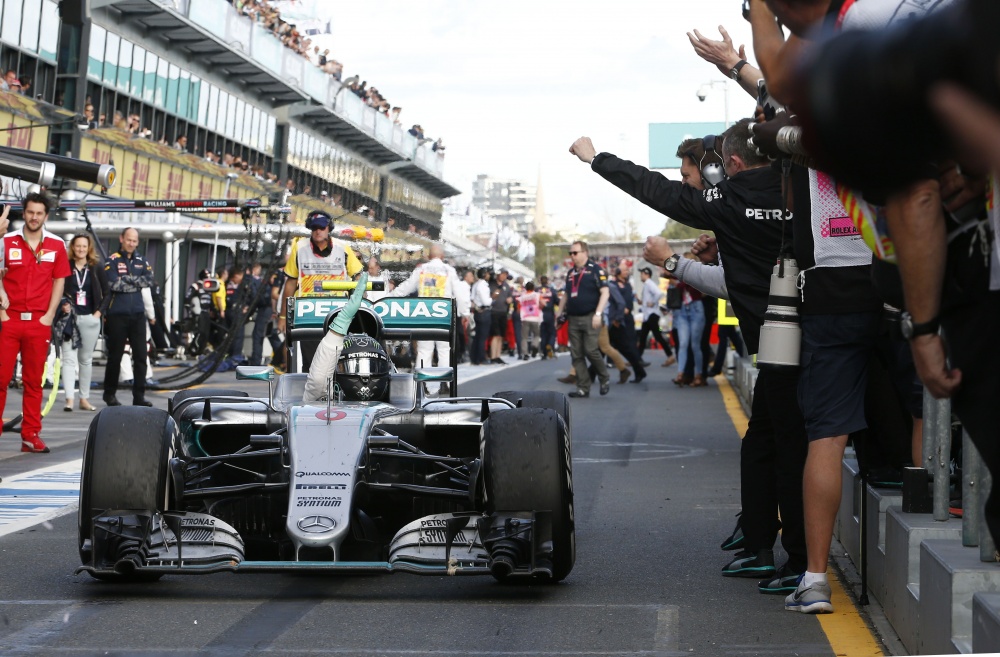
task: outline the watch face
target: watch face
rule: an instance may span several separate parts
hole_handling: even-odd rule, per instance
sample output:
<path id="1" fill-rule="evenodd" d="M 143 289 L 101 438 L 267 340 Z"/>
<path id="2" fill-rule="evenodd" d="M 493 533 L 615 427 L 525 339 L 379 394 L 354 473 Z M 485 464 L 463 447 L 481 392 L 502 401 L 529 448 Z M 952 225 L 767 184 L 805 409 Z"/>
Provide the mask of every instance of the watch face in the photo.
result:
<path id="1" fill-rule="evenodd" d="M 901 320 L 900 325 L 900 329 L 902 334 L 904 338 L 909 339 L 913 337 L 913 328 L 912 319 L 908 315 L 904 315 Z"/>

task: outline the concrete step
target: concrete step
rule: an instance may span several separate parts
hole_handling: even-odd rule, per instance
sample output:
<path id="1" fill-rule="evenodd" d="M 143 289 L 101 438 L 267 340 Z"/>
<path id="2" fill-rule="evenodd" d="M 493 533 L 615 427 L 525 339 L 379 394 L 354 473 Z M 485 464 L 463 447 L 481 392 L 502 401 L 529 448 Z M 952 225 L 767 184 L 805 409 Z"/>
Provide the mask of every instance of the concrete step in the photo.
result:
<path id="1" fill-rule="evenodd" d="M 973 596 L 977 593 L 1000 593 L 1000 567 L 994 563 L 982 563 L 979 558 L 979 549 L 963 547 L 960 540 L 924 540 L 920 546 L 920 582 L 919 615 L 921 623 L 917 644 L 919 654 L 940 654 L 951 653 L 967 645 L 971 648 L 973 636 Z"/>
<path id="2" fill-rule="evenodd" d="M 846 454 L 842 464 L 842 485 L 841 502 L 834 530 L 834 534 L 845 549 L 853 563 L 858 567 L 860 563 L 860 542 L 859 520 L 861 499 L 860 482 L 858 465 L 852 454 Z"/>
<path id="3" fill-rule="evenodd" d="M 882 566 L 883 597 L 879 598 L 886 616 L 908 651 L 914 655 L 918 651 L 921 620 L 919 613 L 921 543 L 925 540 L 961 541 L 961 521 L 956 519 L 943 522 L 934 521 L 930 514 L 916 514 L 904 513 L 899 506 L 891 506 L 884 516 L 884 552 Z"/>
<path id="4" fill-rule="evenodd" d="M 868 485 L 865 500 L 866 523 L 865 524 L 868 562 L 868 590 L 880 603 L 884 602 L 886 592 L 885 587 L 886 557 L 885 549 L 886 531 L 886 519 L 889 509 L 902 506 L 902 491 L 897 489 L 878 488 Z"/>
<path id="5" fill-rule="evenodd" d="M 973 598 L 973 610 L 972 651 L 976 653 L 987 653 L 1000 652 L 1000 594 L 992 593 L 976 593 Z"/>

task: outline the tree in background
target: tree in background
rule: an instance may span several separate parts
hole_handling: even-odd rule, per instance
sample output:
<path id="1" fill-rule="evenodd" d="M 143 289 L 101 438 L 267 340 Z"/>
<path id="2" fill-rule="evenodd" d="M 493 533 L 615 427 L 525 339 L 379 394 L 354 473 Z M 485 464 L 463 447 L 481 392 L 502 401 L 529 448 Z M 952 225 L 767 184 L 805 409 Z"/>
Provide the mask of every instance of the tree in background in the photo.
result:
<path id="1" fill-rule="evenodd" d="M 668 239 L 696 239 L 702 234 L 708 232 L 711 236 L 713 233 L 699 229 L 693 228 L 672 220 L 668 219 L 664 228 L 659 235 Z"/>

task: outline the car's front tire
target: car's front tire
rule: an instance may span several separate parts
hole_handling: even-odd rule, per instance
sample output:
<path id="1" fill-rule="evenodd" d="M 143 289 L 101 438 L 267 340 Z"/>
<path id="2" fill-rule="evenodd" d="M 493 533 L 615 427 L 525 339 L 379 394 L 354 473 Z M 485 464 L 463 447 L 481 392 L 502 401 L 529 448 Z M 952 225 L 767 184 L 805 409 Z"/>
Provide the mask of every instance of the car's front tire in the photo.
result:
<path id="1" fill-rule="evenodd" d="M 487 512 L 502 511 L 551 511 L 553 551 L 552 556 L 552 582 L 561 581 L 571 572 L 575 561 L 575 531 L 570 440 L 566 422 L 553 409 L 531 408 L 519 408 L 493 412 L 482 426 L 482 463 Z"/>
<path id="2" fill-rule="evenodd" d="M 92 542 L 93 517 L 108 509 L 148 511 L 167 510 L 168 461 L 177 430 L 173 419 L 164 410 L 142 407 L 119 406 L 102 409 L 94 418 L 89 428 L 84 450 L 80 487 L 78 521 L 80 558 L 84 566 L 93 563 Z M 94 577 L 118 581 L 149 581 L 160 577 L 140 574 Z"/>

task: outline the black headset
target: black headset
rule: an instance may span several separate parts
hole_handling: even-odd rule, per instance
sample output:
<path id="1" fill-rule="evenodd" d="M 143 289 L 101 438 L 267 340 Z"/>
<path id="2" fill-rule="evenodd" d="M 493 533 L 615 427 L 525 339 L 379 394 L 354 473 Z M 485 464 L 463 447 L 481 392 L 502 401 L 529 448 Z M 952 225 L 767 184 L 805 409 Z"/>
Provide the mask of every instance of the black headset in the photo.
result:
<path id="1" fill-rule="evenodd" d="M 716 149 L 716 145 L 717 139 L 716 135 L 708 135 L 703 138 L 703 154 L 699 166 L 704 183 L 711 189 L 726 179 L 724 167 L 722 163 L 724 160 L 722 156 Z M 711 153 L 718 158 L 717 162 L 711 161 L 705 164 L 705 160 Z"/>

